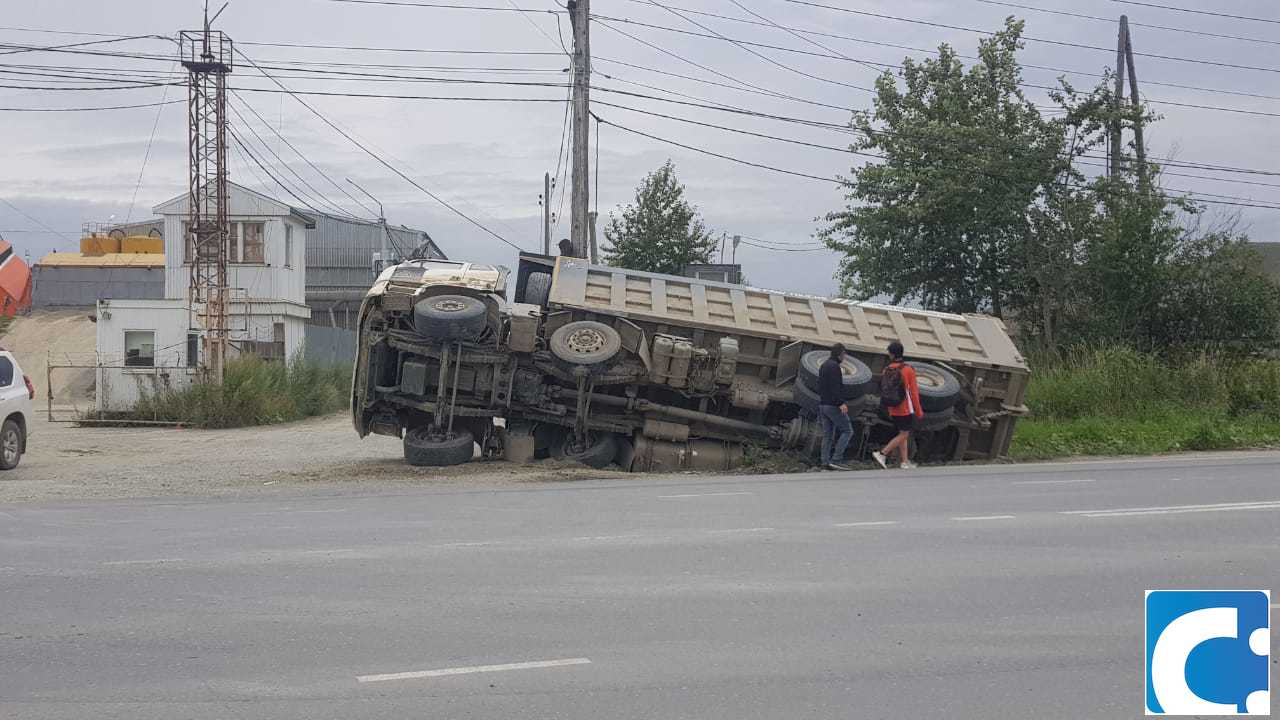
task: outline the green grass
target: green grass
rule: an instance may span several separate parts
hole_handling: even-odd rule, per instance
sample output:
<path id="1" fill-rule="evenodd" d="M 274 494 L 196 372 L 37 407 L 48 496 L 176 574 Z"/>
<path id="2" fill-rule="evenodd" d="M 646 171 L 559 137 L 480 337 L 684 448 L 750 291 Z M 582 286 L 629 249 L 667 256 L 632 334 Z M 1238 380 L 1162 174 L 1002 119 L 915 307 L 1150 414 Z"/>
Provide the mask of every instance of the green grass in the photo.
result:
<path id="1" fill-rule="evenodd" d="M 251 426 L 293 421 L 334 412 L 349 406 L 351 369 L 343 366 L 323 367 L 298 360 L 288 363 L 270 362 L 249 356 L 227 362 L 223 385 L 200 384 L 145 396 L 125 418 L 129 419 L 166 421 L 206 428 L 225 428 Z"/>
<path id="2" fill-rule="evenodd" d="M 1083 348 L 1035 362 L 1026 401 L 1033 415 L 1018 422 L 1010 456 L 1021 461 L 1069 456 L 1150 454 L 1190 450 L 1212 450 L 1280 446 L 1280 361 L 1199 355 L 1170 360 L 1124 348 L 1100 349 Z"/>

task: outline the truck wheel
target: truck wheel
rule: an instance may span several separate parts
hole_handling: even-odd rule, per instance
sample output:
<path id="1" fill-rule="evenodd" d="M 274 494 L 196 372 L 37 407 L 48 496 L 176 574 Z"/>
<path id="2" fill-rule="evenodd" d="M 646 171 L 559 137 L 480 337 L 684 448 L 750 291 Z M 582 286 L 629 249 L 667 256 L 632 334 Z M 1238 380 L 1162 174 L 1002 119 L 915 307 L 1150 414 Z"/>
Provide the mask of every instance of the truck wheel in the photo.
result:
<path id="1" fill-rule="evenodd" d="M 6 420 L 0 428 L 0 470 L 10 470 L 16 468 L 20 462 L 25 443 L 21 426 L 13 420 Z"/>
<path id="2" fill-rule="evenodd" d="M 864 363 L 847 353 L 841 365 L 843 385 L 845 392 L 844 399 L 848 400 L 860 398 L 876 390 L 873 374 L 869 367 Z M 820 368 L 830 355 L 828 350 L 814 350 L 806 353 L 801 357 L 799 375 L 802 381 L 811 388 L 817 388 Z"/>
<path id="3" fill-rule="evenodd" d="M 474 437 L 469 431 L 457 431 L 452 438 L 441 435 L 433 436 L 431 427 L 421 427 L 408 431 L 403 442 L 405 458 L 409 465 L 418 466 L 441 467 L 463 464 L 471 460 L 474 452 Z"/>
<path id="4" fill-rule="evenodd" d="M 418 333 L 429 338 L 444 340 L 475 340 L 483 331 L 487 322 L 487 309 L 483 301 L 476 298 L 459 295 L 439 295 L 419 301 L 414 308 L 414 327 Z"/>
<path id="5" fill-rule="evenodd" d="M 804 381 L 796 381 L 793 387 L 793 395 L 796 403 L 800 408 L 811 416 L 816 418 L 819 414 L 820 397 L 818 393 L 810 388 Z"/>
<path id="6" fill-rule="evenodd" d="M 943 410 L 932 412 L 926 412 L 917 424 L 917 428 L 922 431 L 933 431 L 940 430 L 948 426 L 954 418 L 954 407 L 948 407 Z M 923 394 L 922 396 L 922 405 L 923 403 Z"/>
<path id="7" fill-rule="evenodd" d="M 604 366 L 616 357 L 621 350 L 621 337 L 615 329 L 603 323 L 592 321 L 575 321 L 558 328 L 551 336 L 549 346 L 552 353 L 557 359 L 571 368 L 576 367 L 599 368 Z"/>
<path id="8" fill-rule="evenodd" d="M 961 389 L 960 384 L 953 374 L 936 365 L 920 362 L 909 361 L 907 364 L 915 370 L 922 408 L 926 414 L 947 410 L 953 407 L 959 398 Z"/>
<path id="9" fill-rule="evenodd" d="M 558 455 L 564 459 L 571 460 L 596 469 L 603 469 L 612 464 L 619 451 L 617 438 L 612 434 L 607 433 L 589 437 L 589 445 L 584 448 L 576 447 L 572 435 L 568 436 Z"/>
<path id="10" fill-rule="evenodd" d="M 528 275 L 526 282 L 523 302 L 540 306 L 545 308 L 549 298 L 551 287 L 551 274 L 542 272 L 536 272 Z"/>

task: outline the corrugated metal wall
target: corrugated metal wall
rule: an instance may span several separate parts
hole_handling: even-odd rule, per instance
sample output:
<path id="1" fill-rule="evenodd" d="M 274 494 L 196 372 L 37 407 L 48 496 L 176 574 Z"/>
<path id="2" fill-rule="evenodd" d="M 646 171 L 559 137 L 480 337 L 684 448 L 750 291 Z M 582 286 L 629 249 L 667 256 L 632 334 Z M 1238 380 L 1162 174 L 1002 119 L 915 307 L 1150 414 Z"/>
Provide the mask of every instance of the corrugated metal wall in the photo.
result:
<path id="1" fill-rule="evenodd" d="M 38 307 L 92 307 L 101 299 L 162 299 L 165 294 L 165 280 L 163 268 L 138 268 L 44 267 L 37 265 L 33 270 L 33 306 Z"/>
<path id="2" fill-rule="evenodd" d="M 350 330 L 314 325 L 305 326 L 304 355 L 307 361 L 323 365 L 350 364 L 354 362 L 356 343 L 356 333 Z"/>

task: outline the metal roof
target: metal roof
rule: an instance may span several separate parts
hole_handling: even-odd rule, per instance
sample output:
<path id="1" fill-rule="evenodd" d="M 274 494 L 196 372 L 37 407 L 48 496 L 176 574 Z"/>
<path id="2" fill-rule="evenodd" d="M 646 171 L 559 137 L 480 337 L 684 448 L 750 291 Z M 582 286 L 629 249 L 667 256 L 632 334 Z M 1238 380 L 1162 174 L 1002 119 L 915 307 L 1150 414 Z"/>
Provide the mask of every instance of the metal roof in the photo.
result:
<path id="1" fill-rule="evenodd" d="M 108 268 L 123 267 L 164 268 L 164 254 L 146 253 L 108 253 L 100 255 L 85 255 L 81 253 L 54 252 L 47 255 L 36 263 L 37 267 L 99 267 Z"/>

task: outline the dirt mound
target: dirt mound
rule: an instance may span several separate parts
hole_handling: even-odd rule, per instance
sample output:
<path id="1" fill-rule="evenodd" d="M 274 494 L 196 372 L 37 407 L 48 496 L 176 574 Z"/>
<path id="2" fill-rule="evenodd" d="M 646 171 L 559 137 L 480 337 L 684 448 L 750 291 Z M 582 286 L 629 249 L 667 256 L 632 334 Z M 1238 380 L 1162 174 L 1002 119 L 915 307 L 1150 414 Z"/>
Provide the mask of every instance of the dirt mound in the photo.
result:
<path id="1" fill-rule="evenodd" d="M 32 379 L 37 391 L 37 404 L 42 410 L 48 391 L 46 369 L 51 356 L 54 365 L 65 364 L 92 365 L 95 357 L 96 341 L 96 324 L 88 318 L 95 312 L 92 308 L 37 310 L 28 315 L 15 317 L 0 339 L 0 345 L 15 355 L 23 371 Z M 56 369 L 53 378 L 55 404 L 64 405 L 78 404 L 82 406 L 93 401 L 95 373 L 92 369 Z"/>

